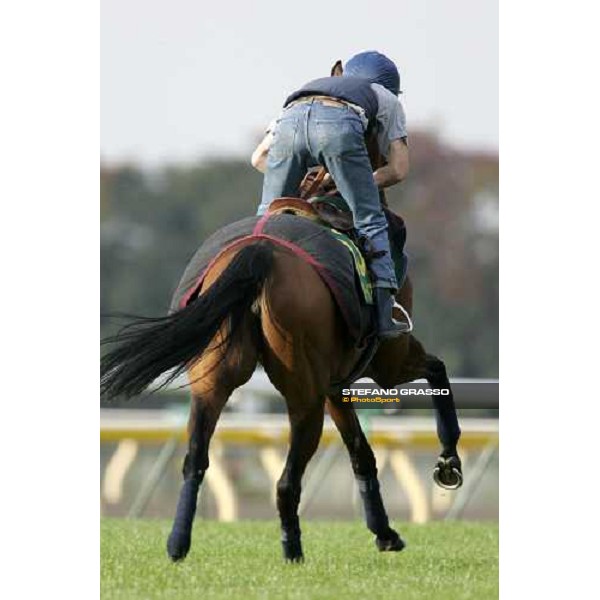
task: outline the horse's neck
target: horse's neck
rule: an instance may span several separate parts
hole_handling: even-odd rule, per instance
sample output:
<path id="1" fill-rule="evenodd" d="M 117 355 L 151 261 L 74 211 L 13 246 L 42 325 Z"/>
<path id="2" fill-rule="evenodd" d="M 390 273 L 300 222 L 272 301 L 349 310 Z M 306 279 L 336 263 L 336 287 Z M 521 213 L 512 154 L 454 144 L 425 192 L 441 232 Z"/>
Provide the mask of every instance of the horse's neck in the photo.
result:
<path id="1" fill-rule="evenodd" d="M 375 131 L 371 131 L 365 139 L 367 149 L 373 170 L 375 170 L 385 165 L 386 163 L 385 159 L 382 155 L 380 151 L 376 133 Z"/>
<path id="2" fill-rule="evenodd" d="M 373 130 L 366 139 L 366 144 L 369 157 L 373 171 L 374 171 L 386 164 L 386 160 L 381 153 L 379 147 L 376 134 Z M 387 201 L 384 190 L 380 190 L 379 193 L 382 204 L 387 207 Z"/>

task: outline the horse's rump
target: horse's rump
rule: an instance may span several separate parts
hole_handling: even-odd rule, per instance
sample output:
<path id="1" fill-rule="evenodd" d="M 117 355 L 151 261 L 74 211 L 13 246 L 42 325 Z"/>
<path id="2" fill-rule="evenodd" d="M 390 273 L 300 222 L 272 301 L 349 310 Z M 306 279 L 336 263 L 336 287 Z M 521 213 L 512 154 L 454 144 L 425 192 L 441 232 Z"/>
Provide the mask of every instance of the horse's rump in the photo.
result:
<path id="1" fill-rule="evenodd" d="M 369 316 L 358 280 L 353 259 L 348 249 L 333 237 L 327 229 L 307 219 L 287 214 L 280 214 L 263 217 L 249 217 L 231 224 L 218 231 L 205 241 L 190 261 L 172 298 L 171 312 L 184 307 L 198 295 L 205 276 L 209 268 L 223 252 L 238 245 L 243 246 L 255 240 L 269 240 L 275 244 L 288 250 L 312 265 L 330 290 L 343 317 L 352 340 L 359 341 L 369 327 Z"/>

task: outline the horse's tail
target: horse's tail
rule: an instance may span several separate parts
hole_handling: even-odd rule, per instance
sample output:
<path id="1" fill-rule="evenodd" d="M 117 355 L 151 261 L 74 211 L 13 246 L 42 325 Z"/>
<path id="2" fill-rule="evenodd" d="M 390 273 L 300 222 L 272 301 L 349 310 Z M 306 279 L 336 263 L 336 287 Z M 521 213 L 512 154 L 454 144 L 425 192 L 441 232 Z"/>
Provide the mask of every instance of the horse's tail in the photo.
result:
<path id="1" fill-rule="evenodd" d="M 183 309 L 161 318 L 136 318 L 114 337 L 106 339 L 103 343 L 118 343 L 117 347 L 103 356 L 101 360 L 101 393 L 108 398 L 120 396 L 130 397 L 140 393 L 162 374 L 171 371 L 163 385 L 167 384 L 197 361 L 219 330 L 224 320 L 230 316 L 229 332 L 223 342 L 226 346 L 230 343 L 243 320 L 245 314 L 257 297 L 273 266 L 273 246 L 260 242 L 243 247 L 208 290 L 200 295 Z"/>

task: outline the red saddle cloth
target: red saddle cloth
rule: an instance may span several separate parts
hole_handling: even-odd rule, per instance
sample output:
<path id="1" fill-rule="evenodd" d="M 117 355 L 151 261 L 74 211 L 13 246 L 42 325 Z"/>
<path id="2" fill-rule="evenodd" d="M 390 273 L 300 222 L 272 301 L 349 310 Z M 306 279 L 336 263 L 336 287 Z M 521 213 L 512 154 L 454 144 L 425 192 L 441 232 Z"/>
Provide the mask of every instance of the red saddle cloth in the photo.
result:
<path id="1" fill-rule="evenodd" d="M 347 330 L 354 343 L 359 344 L 369 330 L 371 323 L 371 311 L 364 301 L 352 258 L 348 249 L 338 242 L 326 227 L 318 223 L 309 205 L 300 199 L 298 209 L 306 209 L 307 215 L 289 214 L 284 210 L 275 214 L 267 214 L 261 217 L 250 217 L 233 223 L 216 232 L 203 243 L 188 264 L 172 298 L 171 311 L 177 310 L 185 306 L 198 295 L 205 275 L 211 264 L 224 252 L 237 245 L 243 245 L 254 239 L 264 239 L 289 250 L 313 266 L 331 292 L 347 325 Z"/>

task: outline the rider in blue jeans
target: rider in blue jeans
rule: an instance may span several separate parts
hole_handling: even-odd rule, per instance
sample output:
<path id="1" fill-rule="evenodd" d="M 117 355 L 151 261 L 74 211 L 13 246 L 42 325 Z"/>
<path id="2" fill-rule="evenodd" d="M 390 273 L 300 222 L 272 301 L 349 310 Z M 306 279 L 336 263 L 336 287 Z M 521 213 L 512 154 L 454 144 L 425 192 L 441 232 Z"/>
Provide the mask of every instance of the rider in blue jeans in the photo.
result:
<path id="1" fill-rule="evenodd" d="M 253 154 L 252 164 L 265 174 L 262 198 L 257 214 L 263 214 L 274 199 L 283 196 L 297 196 L 301 182 L 310 167 L 324 165 L 352 211 L 357 232 L 368 238 L 375 255 L 370 264 L 377 310 L 378 336 L 383 339 L 393 338 L 407 331 L 408 325 L 392 318 L 393 298 L 397 285 L 387 231 L 388 226 L 380 201 L 378 189 L 392 185 L 403 179 L 408 171 L 408 151 L 404 112 L 398 98 L 400 83 L 398 70 L 392 61 L 378 52 L 363 52 L 348 61 L 341 77 L 328 77 L 311 81 L 286 99 L 282 113 Z M 373 173 L 365 142 L 366 129 L 375 127 L 380 150 L 388 163 Z"/>

